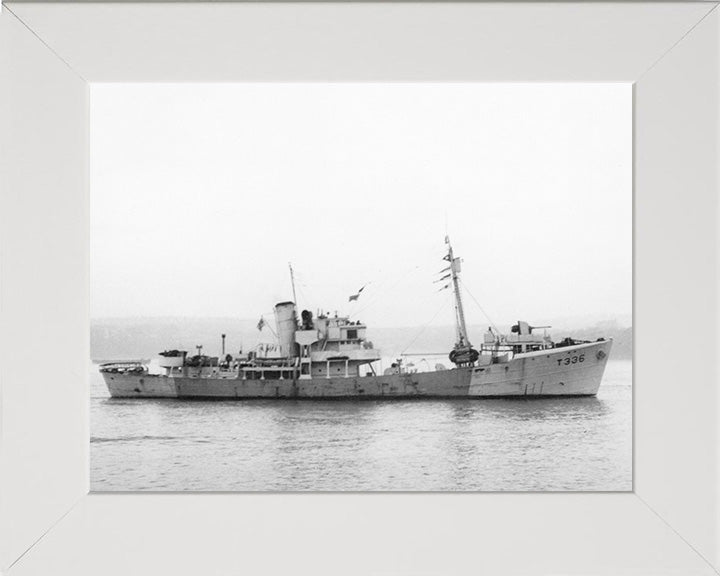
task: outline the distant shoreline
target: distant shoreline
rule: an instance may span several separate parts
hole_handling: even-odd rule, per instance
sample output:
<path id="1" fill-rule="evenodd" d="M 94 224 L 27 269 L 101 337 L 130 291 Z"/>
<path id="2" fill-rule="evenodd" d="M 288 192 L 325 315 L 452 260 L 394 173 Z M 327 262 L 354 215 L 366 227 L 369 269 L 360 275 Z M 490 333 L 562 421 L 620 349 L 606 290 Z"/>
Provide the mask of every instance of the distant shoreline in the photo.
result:
<path id="1" fill-rule="evenodd" d="M 241 348 L 246 352 L 262 341 L 272 341 L 272 334 L 266 330 L 259 333 L 255 322 L 227 318 L 156 318 L 146 319 L 91 320 L 91 360 L 95 362 L 155 358 L 161 350 L 182 349 L 194 352 L 199 345 L 203 345 L 203 353 L 216 356 L 221 353 L 221 334 L 226 334 L 226 352 L 236 354 Z M 385 328 L 368 326 L 368 335 L 375 348 L 380 349 L 384 357 L 399 357 L 402 353 L 443 354 L 450 351 L 455 337 L 454 326 Z M 556 342 L 568 336 L 577 339 L 593 341 L 602 338 L 613 338 L 614 343 L 611 355 L 613 359 L 633 359 L 633 328 L 624 326 L 617 322 L 610 321 L 595 324 L 582 329 L 564 329 L 560 327 L 548 330 Z M 483 325 L 471 325 L 468 330 L 470 337 L 479 342 L 487 326 Z M 500 326 L 501 331 L 510 331 Z"/>

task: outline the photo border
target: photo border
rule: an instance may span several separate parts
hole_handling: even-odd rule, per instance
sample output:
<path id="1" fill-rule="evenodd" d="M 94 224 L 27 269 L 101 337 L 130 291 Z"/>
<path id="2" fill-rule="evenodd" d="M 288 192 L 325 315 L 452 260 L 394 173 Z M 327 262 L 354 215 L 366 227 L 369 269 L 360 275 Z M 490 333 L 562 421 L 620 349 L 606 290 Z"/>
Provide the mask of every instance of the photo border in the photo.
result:
<path id="1" fill-rule="evenodd" d="M 617 81 L 634 83 L 634 144 L 634 491 L 630 494 L 88 494 L 88 208 L 88 83 L 109 79 L 71 50 L 67 21 L 48 18 L 54 6 L 76 9 L 83 4 L 13 2 L 5 5 L 0 16 L 0 292 L 0 348 L 11 361 L 0 364 L 0 399 L 2 410 L 0 520 L 0 568 L 5 574 L 226 573 L 241 571 L 264 573 L 437 574 L 486 572 L 508 574 L 716 574 L 720 569 L 720 394 L 718 390 L 718 170 L 720 18 L 716 2 L 639 3 L 662 17 L 636 36 L 640 48 L 661 19 L 675 35 L 641 58 L 645 65 L 632 79 L 624 67 Z M 621 13 L 634 3 L 499 3 L 484 6 L 535 10 L 539 6 L 560 23 L 549 57 L 577 47 L 573 19 L 590 5 Z M 396 25 L 429 6 L 451 21 L 458 4 L 362 4 L 379 12 L 357 26 L 387 30 L 386 16 Z M 380 81 L 396 67 L 399 81 L 421 79 L 424 70 L 408 70 L 404 43 L 420 51 L 416 29 L 396 27 L 397 59 L 384 61 Z M 341 35 L 332 36 L 339 49 L 321 62 L 343 72 L 327 79 L 345 81 L 346 66 L 372 77 L 373 68 L 347 56 Z M 349 3 L 293 4 L 265 4 L 266 10 L 310 12 L 336 18 Z M 267 50 L 245 72 L 253 80 L 282 73 L 276 51 Z M 585 62 L 586 76 L 567 59 L 568 81 L 612 79 L 612 71 L 595 62 Z M 272 31 L 287 53 L 309 51 L 291 38 L 292 28 Z M 39 355 L 33 341 L 38 332 L 56 344 L 42 355 L 44 369 L 31 369 Z M 539 49 L 529 27 L 516 41 L 530 54 Z M 155 14 L 174 3 L 132 4 L 133 9 Z M 608 43 L 623 37 L 619 18 L 606 26 Z M 501 52 L 509 65 L 530 74 L 519 59 Z M 675 14 L 687 15 L 688 23 L 672 28 Z M 108 69 L 123 82 L 128 68 Z M 315 81 L 320 74 L 308 58 L 308 72 Z M 455 38 L 432 38 L 451 47 Z M 182 68 L 168 63 L 170 78 Z M 554 72 L 547 80 L 562 81 Z"/>

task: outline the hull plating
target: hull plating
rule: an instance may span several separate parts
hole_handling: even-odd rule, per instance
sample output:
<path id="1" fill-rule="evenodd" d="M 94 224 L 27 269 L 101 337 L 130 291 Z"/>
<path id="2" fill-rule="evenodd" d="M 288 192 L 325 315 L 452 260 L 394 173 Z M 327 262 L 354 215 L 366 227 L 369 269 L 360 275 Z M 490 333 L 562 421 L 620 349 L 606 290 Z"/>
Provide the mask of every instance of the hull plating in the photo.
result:
<path id="1" fill-rule="evenodd" d="M 454 397 L 468 398 L 509 397 L 584 396 L 597 394 L 613 342 L 609 340 L 519 355 L 509 362 L 478 367 L 432 372 L 356 377 L 332 377 L 328 378 L 244 380 L 236 377 L 191 377 L 126 374 L 103 374 L 112 397 L 203 399 L 245 399 L 258 398 L 301 399 L 368 398 L 372 399 Z"/>
<path id="2" fill-rule="evenodd" d="M 174 379 L 162 376 L 143 374 L 144 375 L 129 374 L 103 373 L 103 377 L 110 393 L 111 397 L 124 398 L 177 398 L 177 392 Z"/>

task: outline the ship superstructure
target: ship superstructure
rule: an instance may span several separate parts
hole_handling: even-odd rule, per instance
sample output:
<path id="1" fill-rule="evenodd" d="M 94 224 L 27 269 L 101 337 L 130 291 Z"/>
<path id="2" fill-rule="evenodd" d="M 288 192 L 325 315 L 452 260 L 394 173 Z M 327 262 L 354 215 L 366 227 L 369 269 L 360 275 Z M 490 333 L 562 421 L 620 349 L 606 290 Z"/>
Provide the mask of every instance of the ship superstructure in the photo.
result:
<path id="1" fill-rule="evenodd" d="M 373 363 L 381 359 L 379 351 L 372 348 L 366 339 L 366 326 L 357 321 L 352 321 L 347 317 L 320 314 L 315 318 L 310 310 L 302 310 L 301 321 L 297 320 L 295 302 L 282 302 L 275 306 L 276 325 L 279 347 L 275 355 L 251 353 L 248 358 L 240 363 L 238 378 L 243 380 L 296 378 L 300 380 L 310 380 L 314 378 L 357 377 L 362 375 L 362 369 L 366 368 L 374 375 Z"/>
<path id="2" fill-rule="evenodd" d="M 232 398 L 378 398 L 591 396 L 597 394 L 612 345 L 612 340 L 579 341 L 568 338 L 556 343 L 548 336 L 545 325 L 537 328 L 519 320 L 505 336 L 491 326 L 483 336 L 479 350 L 471 344 L 467 329 L 460 285 L 461 260 L 454 255 L 450 240 L 446 237 L 447 253 L 443 279 L 453 291 L 457 341 L 448 356 L 455 368 L 447 369 L 439 363 L 434 371 L 408 370 L 400 360 L 381 373 L 376 367 L 382 354 L 367 340 L 367 325 L 347 316 L 302 310 L 298 318 L 295 301 L 280 302 L 275 307 L 276 343 L 260 345 L 246 355 L 225 355 L 224 347 L 220 358 L 203 355 L 199 346 L 196 355 L 188 356 L 186 351 L 172 350 L 161 353 L 159 365 L 165 370 L 165 374 L 152 374 L 143 364 L 126 362 L 101 365 L 100 370 L 113 397 Z"/>

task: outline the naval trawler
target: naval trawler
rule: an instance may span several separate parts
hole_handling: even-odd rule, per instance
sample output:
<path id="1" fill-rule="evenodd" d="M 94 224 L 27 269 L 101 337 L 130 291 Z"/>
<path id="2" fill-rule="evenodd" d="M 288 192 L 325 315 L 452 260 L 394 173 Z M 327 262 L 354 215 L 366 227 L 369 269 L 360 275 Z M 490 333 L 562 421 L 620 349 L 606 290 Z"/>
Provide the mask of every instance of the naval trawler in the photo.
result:
<path id="1" fill-rule="evenodd" d="M 442 272 L 453 292 L 456 326 L 456 342 L 448 357 L 455 367 L 448 369 L 439 363 L 434 371 L 418 371 L 405 366 L 400 359 L 381 374 L 375 370 L 382 354 L 366 338 L 367 326 L 349 317 L 302 311 L 298 319 L 295 301 L 280 302 L 275 307 L 277 343 L 260 345 L 246 355 L 234 356 L 223 353 L 219 358 L 198 354 L 189 357 L 187 351 L 171 350 L 160 353 L 159 362 L 164 374 L 151 373 L 147 365 L 137 362 L 120 362 L 101 364 L 99 369 L 113 398 L 248 399 L 314 399 L 479 398 L 573 396 L 593 396 L 597 394 L 612 346 L 612 339 L 581 341 L 567 338 L 555 343 L 547 333 L 519 320 L 506 335 L 489 328 L 477 349 L 472 345 L 468 336 L 459 281 L 462 260 L 454 255 L 450 240 L 446 237 L 447 253 L 444 258 L 448 265 Z"/>

